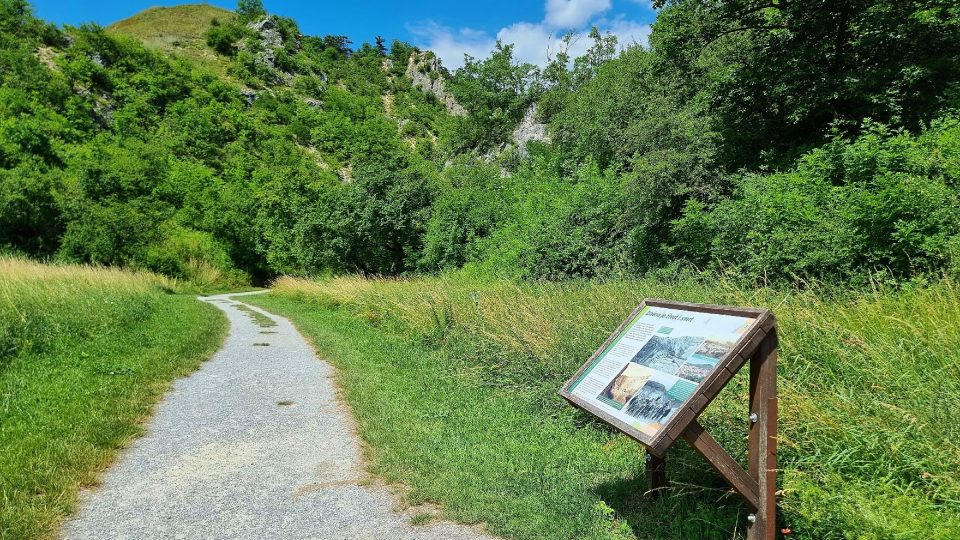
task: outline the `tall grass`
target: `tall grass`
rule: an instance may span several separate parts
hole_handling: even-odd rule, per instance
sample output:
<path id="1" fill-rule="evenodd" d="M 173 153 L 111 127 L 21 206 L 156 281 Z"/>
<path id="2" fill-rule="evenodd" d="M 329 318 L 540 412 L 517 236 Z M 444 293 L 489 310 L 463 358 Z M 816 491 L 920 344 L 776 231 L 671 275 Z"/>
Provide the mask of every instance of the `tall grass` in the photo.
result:
<path id="1" fill-rule="evenodd" d="M 960 535 L 960 292 L 950 279 L 927 286 L 853 294 L 810 288 L 803 291 L 743 290 L 728 282 L 687 279 L 670 282 L 655 280 L 537 284 L 474 280 L 453 276 L 412 280 L 372 280 L 348 277 L 316 282 L 291 278 L 277 280 L 274 295 L 353 314 L 389 334 L 404 336 L 446 353 L 458 372 L 477 376 L 487 388 L 514 396 L 548 422 L 558 422 L 571 430 L 571 437 L 602 428 L 581 413 L 568 410 L 555 394 L 559 386 L 643 297 L 772 307 L 780 324 L 780 521 L 792 527 L 799 538 L 954 538 Z M 702 420 L 737 457 L 745 454 L 746 391 L 740 376 L 709 409 Z M 694 479 L 709 466 L 695 457 L 671 465 L 672 475 Z M 624 508 L 622 518 L 636 524 L 645 517 Z M 702 482 L 688 482 L 677 489 L 701 489 Z"/>
<path id="2" fill-rule="evenodd" d="M 103 267 L 72 265 L 46 265 L 17 258 L 0 258 L 0 363 L 22 353 L 42 353 L 54 348 L 59 344 L 102 334 L 149 317 L 159 294 L 174 291 L 175 282 L 154 274 L 131 272 Z"/>
<path id="3" fill-rule="evenodd" d="M 53 538 L 60 520 L 72 510 L 78 489 L 95 483 L 99 472 L 112 460 L 119 448 L 140 432 L 139 424 L 173 378 L 188 373 L 213 352 L 225 334 L 226 323 L 217 310 L 188 296 L 173 294 L 181 285 L 153 274 L 77 265 L 50 266 L 18 259 L 0 258 L 0 538 Z"/>

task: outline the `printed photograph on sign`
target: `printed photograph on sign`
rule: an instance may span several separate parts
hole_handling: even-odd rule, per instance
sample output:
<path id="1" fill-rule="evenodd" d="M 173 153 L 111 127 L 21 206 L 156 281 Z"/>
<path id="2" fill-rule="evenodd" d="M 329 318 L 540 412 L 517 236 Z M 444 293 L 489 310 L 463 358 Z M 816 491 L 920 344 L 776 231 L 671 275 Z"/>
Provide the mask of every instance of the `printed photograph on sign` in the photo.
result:
<path id="1" fill-rule="evenodd" d="M 664 373 L 674 374 L 678 373 L 680 369 L 703 343 L 705 338 L 697 336 L 672 337 L 668 335 L 660 335 L 663 331 L 672 332 L 672 328 L 664 327 L 655 333 L 631 361 L 636 363 Z"/>
<path id="2" fill-rule="evenodd" d="M 630 363 L 629 362 L 598 398 L 600 400 L 619 410 L 623 408 L 627 403 L 650 379 L 653 374 L 652 371 L 636 364 Z"/>
<path id="3" fill-rule="evenodd" d="M 677 375 L 682 378 L 698 383 L 702 382 L 705 377 L 710 373 L 720 360 L 736 343 L 732 341 L 722 340 L 711 338 L 704 341 L 701 345 L 680 368 Z"/>
<path id="4" fill-rule="evenodd" d="M 667 418 L 673 415 L 696 387 L 696 385 L 661 372 L 653 372 L 653 376 L 628 402 L 625 412 L 635 420 L 635 426 L 644 431 L 655 432 Z"/>
<path id="5" fill-rule="evenodd" d="M 567 389 L 570 393 L 594 403 L 614 417 L 652 437 L 678 411 L 735 345 L 753 322 L 752 318 L 657 307 L 647 307 L 639 313 L 613 341 Z"/>

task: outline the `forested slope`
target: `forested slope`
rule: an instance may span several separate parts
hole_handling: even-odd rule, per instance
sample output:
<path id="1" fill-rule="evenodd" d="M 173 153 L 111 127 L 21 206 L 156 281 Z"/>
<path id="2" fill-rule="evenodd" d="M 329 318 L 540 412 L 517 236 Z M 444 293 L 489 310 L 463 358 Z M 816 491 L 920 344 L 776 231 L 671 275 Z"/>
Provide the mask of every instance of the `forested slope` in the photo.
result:
<path id="1" fill-rule="evenodd" d="M 24 0 L 2 0 L 0 14 L 0 247 L 32 256 L 139 267 L 189 279 L 195 276 L 236 284 L 286 274 L 363 273 L 398 274 L 458 269 L 523 278 L 627 276 L 689 268 L 724 272 L 749 282 L 822 280 L 860 287 L 877 278 L 896 282 L 957 271 L 960 261 L 958 178 L 960 171 L 960 8 L 947 0 L 861 1 L 842 3 L 662 0 L 648 47 L 618 45 L 613 37 L 595 32 L 586 55 L 571 59 L 564 39 L 546 67 L 518 64 L 508 43 L 450 74 L 430 52 L 387 40 L 356 46 L 343 36 L 304 36 L 292 20 L 267 14 L 259 2 L 243 0 L 235 13 L 202 6 L 153 9 L 104 30 L 94 26 L 60 29 L 36 20 Z"/>
<path id="2" fill-rule="evenodd" d="M 363 269 L 380 272 L 400 272 L 412 264 L 405 255 L 418 247 L 417 231 L 429 202 L 428 183 L 437 169 L 427 158 L 444 109 L 405 79 L 407 48 L 394 47 L 400 59 L 394 69 L 375 48 L 351 52 L 341 40 L 301 36 L 292 21 L 255 15 L 212 28 L 231 33 L 230 46 L 219 58 L 228 75 L 179 55 L 153 51 L 133 40 L 93 26 L 61 30 L 33 19 L 25 3 L 3 2 L 2 159 L 2 197 L 0 201 L 0 244 L 33 255 L 141 267 L 188 278 L 201 271 L 218 270 L 229 283 L 310 269 Z M 270 27 L 259 32 L 246 25 L 254 18 Z M 216 34 L 209 41 L 222 49 Z"/>

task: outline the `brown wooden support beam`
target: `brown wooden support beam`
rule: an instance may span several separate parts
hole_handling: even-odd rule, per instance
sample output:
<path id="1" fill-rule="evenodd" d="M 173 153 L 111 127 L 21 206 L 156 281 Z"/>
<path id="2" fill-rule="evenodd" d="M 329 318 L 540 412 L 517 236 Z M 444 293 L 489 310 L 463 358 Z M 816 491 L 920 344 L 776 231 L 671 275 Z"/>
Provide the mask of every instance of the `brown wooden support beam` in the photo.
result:
<path id="1" fill-rule="evenodd" d="M 750 361 L 750 427 L 748 441 L 748 473 L 757 481 L 759 498 L 756 512 L 748 530 L 748 540 L 774 540 L 776 536 L 776 486 L 777 418 L 778 414 L 776 389 L 777 381 L 777 334 L 775 326 L 768 334 Z"/>
<path id="2" fill-rule="evenodd" d="M 757 510 L 759 502 L 759 487 L 757 481 L 747 473 L 737 461 L 733 459 L 711 435 L 700 425 L 698 421 L 694 421 L 683 434 L 684 439 L 702 456 L 706 459 L 734 490 L 742 496 L 752 513 Z"/>
<path id="3" fill-rule="evenodd" d="M 646 465 L 647 495 L 652 498 L 656 498 L 660 497 L 667 486 L 666 461 L 665 457 L 658 457 L 648 451 L 646 454 Z"/>

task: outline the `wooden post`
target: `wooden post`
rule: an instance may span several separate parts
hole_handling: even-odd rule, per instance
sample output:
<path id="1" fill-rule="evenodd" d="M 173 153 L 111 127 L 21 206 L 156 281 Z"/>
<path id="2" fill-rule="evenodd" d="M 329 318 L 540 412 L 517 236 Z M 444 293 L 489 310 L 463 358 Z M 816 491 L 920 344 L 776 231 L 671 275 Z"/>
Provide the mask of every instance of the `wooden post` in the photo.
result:
<path id="1" fill-rule="evenodd" d="M 748 540 L 774 540 L 776 536 L 776 471 L 777 435 L 777 398 L 776 394 L 777 374 L 777 335 L 775 326 L 768 334 L 750 361 L 750 425 L 748 443 L 748 474 L 757 481 L 758 493 L 757 509 L 752 522 L 748 524 Z"/>
<path id="2" fill-rule="evenodd" d="M 776 381 L 777 341 L 776 327 L 772 326 L 750 359 L 750 380 L 748 454 L 748 466 L 746 471 L 724 450 L 696 420 L 690 423 L 681 436 L 711 464 L 714 468 L 745 501 L 749 510 L 747 536 L 748 540 L 774 540 L 776 536 L 776 492 L 777 412 Z"/>
<path id="3" fill-rule="evenodd" d="M 666 461 L 665 457 L 657 457 L 648 451 L 646 454 L 646 467 L 647 495 L 652 498 L 659 498 L 662 494 L 667 485 L 666 468 Z"/>

